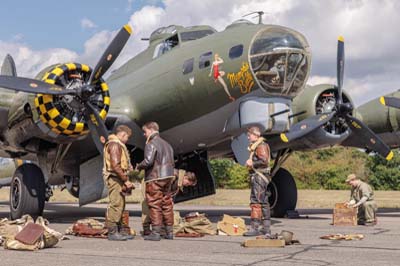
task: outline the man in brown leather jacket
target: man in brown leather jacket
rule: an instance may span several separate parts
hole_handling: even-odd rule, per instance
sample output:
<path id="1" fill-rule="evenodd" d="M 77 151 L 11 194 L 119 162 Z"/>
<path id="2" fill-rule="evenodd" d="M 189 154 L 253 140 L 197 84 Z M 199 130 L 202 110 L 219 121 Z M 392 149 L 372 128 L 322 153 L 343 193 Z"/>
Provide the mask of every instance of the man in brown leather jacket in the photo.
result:
<path id="1" fill-rule="evenodd" d="M 249 231 L 243 234 L 245 236 L 255 236 L 263 234 L 268 238 L 271 234 L 270 225 L 271 227 L 270 214 L 270 207 L 268 199 L 269 193 L 267 187 L 270 181 L 270 150 L 269 146 L 261 136 L 261 130 L 255 126 L 248 129 L 248 138 L 250 142 L 249 150 L 250 152 L 250 156 L 245 165 L 250 169 L 250 175 L 251 193 L 250 197 L 251 217 L 251 223 Z"/>
<path id="2" fill-rule="evenodd" d="M 108 229 L 108 239 L 118 241 L 132 239 L 133 237 L 121 232 L 122 215 L 125 208 L 125 192 L 134 188 L 133 184 L 128 179 L 127 172 L 133 169 L 130 162 L 130 155 L 125 145 L 132 133 L 131 129 L 124 125 L 119 125 L 116 130 L 116 134 L 111 134 L 104 146 L 104 159 L 103 174 L 104 180 L 108 188 L 109 203 L 107 211 L 106 225 Z"/>
<path id="3" fill-rule="evenodd" d="M 147 139 L 144 154 L 144 160 L 136 166 L 138 170 L 145 170 L 145 177 L 146 191 L 145 196 L 149 209 L 150 217 L 152 226 L 152 230 L 151 234 L 144 237 L 145 240 L 159 241 L 161 239 L 160 234 L 161 229 L 164 225 L 166 227 L 166 239 L 173 239 L 173 226 L 174 222 L 173 211 L 173 204 L 171 192 L 171 186 L 174 179 L 174 160 L 173 149 L 170 144 L 169 144 L 159 136 L 159 125 L 155 122 L 147 122 L 142 128 Z"/>

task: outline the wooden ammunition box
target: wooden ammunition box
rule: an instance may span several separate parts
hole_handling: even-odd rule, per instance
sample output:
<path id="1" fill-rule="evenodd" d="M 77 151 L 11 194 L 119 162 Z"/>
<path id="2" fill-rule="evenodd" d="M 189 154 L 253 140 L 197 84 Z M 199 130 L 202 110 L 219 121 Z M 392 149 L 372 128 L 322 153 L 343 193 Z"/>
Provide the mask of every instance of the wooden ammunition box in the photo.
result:
<path id="1" fill-rule="evenodd" d="M 357 208 L 346 207 L 344 203 L 336 203 L 335 206 L 333 213 L 333 225 L 336 226 L 356 226 L 357 224 Z"/>
<path id="2" fill-rule="evenodd" d="M 248 239 L 250 240 L 245 240 L 242 244 L 242 246 L 247 247 L 266 247 L 264 248 L 272 247 L 270 248 L 277 247 L 281 247 L 281 248 L 285 246 L 285 242 L 284 240 L 276 239 Z"/>

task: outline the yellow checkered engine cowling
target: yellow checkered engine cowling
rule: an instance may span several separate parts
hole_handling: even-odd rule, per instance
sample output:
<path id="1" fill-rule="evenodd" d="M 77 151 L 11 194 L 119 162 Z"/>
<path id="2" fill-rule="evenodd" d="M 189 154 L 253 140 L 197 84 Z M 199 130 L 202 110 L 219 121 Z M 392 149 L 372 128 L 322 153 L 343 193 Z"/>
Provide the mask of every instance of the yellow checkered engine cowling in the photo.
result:
<path id="1" fill-rule="evenodd" d="M 37 94 L 34 101 L 36 109 L 39 115 L 41 125 L 38 126 L 48 135 L 52 137 L 78 137 L 86 135 L 89 131 L 83 112 L 84 107 L 77 97 L 70 95 L 51 95 Z M 56 66 L 45 73 L 42 79 L 44 82 L 61 86 L 65 89 L 73 89 L 74 85 L 79 85 L 84 83 L 89 79 L 92 69 L 87 65 L 75 63 L 69 63 Z M 95 86 L 95 92 L 89 101 L 98 109 L 100 117 L 104 120 L 108 112 L 110 104 L 110 97 L 107 85 L 101 78 Z"/>

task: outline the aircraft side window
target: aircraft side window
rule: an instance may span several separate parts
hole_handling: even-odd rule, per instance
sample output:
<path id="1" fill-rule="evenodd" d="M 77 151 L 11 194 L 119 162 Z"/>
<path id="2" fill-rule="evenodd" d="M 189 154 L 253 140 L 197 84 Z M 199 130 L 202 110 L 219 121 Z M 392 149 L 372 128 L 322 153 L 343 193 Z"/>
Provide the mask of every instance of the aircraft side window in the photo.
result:
<path id="1" fill-rule="evenodd" d="M 241 44 L 239 45 L 233 46 L 229 51 L 229 57 L 230 59 L 234 59 L 239 57 L 242 56 L 243 52 L 243 45 Z"/>
<path id="2" fill-rule="evenodd" d="M 192 72 L 193 70 L 194 62 L 194 58 L 192 58 L 187 60 L 183 63 L 183 67 L 182 70 L 184 75 Z"/>
<path id="3" fill-rule="evenodd" d="M 209 67 L 211 64 L 212 54 L 211 50 L 210 52 L 207 52 L 201 55 L 200 54 L 199 61 L 199 67 L 200 69 Z"/>
<path id="4" fill-rule="evenodd" d="M 178 34 L 177 36 L 177 34 L 173 36 L 158 44 L 155 48 L 153 55 L 153 59 L 158 57 L 166 53 L 179 44 Z"/>

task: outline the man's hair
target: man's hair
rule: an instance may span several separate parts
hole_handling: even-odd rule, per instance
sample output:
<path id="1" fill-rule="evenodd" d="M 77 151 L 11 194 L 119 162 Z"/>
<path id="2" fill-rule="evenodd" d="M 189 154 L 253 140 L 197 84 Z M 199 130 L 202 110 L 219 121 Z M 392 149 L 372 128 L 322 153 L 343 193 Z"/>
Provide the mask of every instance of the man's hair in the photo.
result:
<path id="1" fill-rule="evenodd" d="M 196 175 L 192 172 L 186 172 L 186 176 L 188 181 L 192 183 L 192 186 L 195 186 L 197 183 L 197 179 Z"/>
<path id="2" fill-rule="evenodd" d="M 116 128 L 116 132 L 117 134 L 121 132 L 125 132 L 126 133 L 130 136 L 132 135 L 132 131 L 128 126 L 124 125 L 120 125 Z"/>
<path id="3" fill-rule="evenodd" d="M 261 132 L 260 128 L 256 126 L 251 126 L 253 127 L 249 127 L 247 131 L 247 132 L 257 136 L 259 137 L 261 136 Z"/>
<path id="4" fill-rule="evenodd" d="M 146 123 L 145 123 L 142 128 L 144 129 L 145 128 L 150 129 L 155 131 L 159 131 L 159 127 L 158 123 L 151 121 Z"/>

